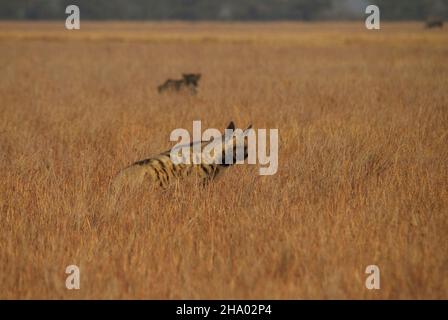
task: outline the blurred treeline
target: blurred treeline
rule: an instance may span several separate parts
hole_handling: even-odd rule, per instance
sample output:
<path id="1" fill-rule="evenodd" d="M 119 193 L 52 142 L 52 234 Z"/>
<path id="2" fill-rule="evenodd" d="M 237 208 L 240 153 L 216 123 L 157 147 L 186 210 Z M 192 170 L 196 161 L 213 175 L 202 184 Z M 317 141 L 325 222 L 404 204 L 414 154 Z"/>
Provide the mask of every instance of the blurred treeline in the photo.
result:
<path id="1" fill-rule="evenodd" d="M 448 0 L 0 0 L 0 19 L 60 19 L 65 16 L 65 6 L 72 4 L 79 5 L 82 19 L 103 20 L 107 19 L 112 20 L 306 20 L 324 20 L 357 19 L 365 16 L 364 9 L 369 4 L 377 4 L 381 10 L 381 18 L 391 20 L 424 20 L 430 17 L 448 18 Z"/>

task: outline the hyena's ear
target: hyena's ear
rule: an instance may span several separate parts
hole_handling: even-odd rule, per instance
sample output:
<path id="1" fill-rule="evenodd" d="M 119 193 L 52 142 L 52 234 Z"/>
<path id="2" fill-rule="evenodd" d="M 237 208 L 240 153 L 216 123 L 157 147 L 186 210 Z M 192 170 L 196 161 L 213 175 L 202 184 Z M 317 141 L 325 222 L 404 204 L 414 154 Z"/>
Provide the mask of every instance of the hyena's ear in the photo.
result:
<path id="1" fill-rule="evenodd" d="M 251 124 L 243 131 L 245 132 L 251 129 L 252 129 L 252 124 Z"/>
<path id="2" fill-rule="evenodd" d="M 226 129 L 235 130 L 235 125 L 233 121 L 231 121 L 228 125 Z"/>

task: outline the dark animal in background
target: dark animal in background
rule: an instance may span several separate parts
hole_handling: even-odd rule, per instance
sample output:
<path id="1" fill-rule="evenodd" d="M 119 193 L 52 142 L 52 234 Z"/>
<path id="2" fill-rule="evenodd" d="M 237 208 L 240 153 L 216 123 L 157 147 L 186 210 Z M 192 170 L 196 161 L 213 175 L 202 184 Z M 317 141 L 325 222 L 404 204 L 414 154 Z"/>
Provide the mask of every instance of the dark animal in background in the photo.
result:
<path id="1" fill-rule="evenodd" d="M 179 80 L 167 79 L 162 85 L 158 86 L 158 92 L 161 93 L 166 91 L 177 92 L 187 92 L 193 95 L 197 94 L 198 83 L 201 77 L 201 74 L 183 74 L 183 78 Z"/>
<path id="2" fill-rule="evenodd" d="M 443 26 L 443 21 L 440 19 L 429 19 L 426 23 L 426 28 L 430 29 L 431 28 L 442 28 Z"/>

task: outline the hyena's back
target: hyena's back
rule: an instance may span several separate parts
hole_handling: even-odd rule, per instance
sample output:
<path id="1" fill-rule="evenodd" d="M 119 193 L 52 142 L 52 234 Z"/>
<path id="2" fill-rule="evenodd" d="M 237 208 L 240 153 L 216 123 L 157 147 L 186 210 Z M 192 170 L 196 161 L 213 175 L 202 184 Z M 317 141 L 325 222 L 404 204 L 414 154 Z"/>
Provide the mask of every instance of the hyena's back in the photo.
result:
<path id="1" fill-rule="evenodd" d="M 188 92 L 194 96 L 197 92 L 198 83 L 201 77 L 201 74 L 183 74 L 181 79 L 177 80 L 169 79 L 165 81 L 162 85 L 158 86 L 158 92 L 161 93 L 165 91 L 170 91 L 179 92 L 184 91 Z"/>
<path id="2" fill-rule="evenodd" d="M 137 162 L 119 172 L 115 178 L 112 185 L 115 192 L 119 192 L 124 188 L 128 188 L 132 190 L 142 186 L 166 187 L 175 180 L 192 176 L 204 179 L 211 178 L 217 174 L 219 170 L 216 165 L 197 165 L 175 164 L 171 161 L 169 153 L 165 153 L 154 157 Z"/>
<path id="3" fill-rule="evenodd" d="M 119 172 L 113 182 L 113 187 L 114 191 L 119 191 L 126 187 L 132 190 L 143 184 L 143 182 L 147 182 L 150 184 L 162 184 L 164 180 L 168 180 L 167 174 L 168 176 L 171 171 L 167 169 L 169 165 L 169 157 L 162 155 L 160 155 L 155 157 L 137 162 Z"/>
<path id="4" fill-rule="evenodd" d="M 147 168 L 139 166 L 132 165 L 132 166 L 126 168 L 119 172 L 113 181 L 112 188 L 114 192 L 120 192 L 123 188 L 127 187 L 132 190 L 139 186 L 145 181 L 147 177 L 153 177 L 151 170 L 147 170 Z M 153 179 L 148 179 L 151 180 Z"/>
<path id="5" fill-rule="evenodd" d="M 181 89 L 183 82 L 183 80 L 177 80 L 167 79 L 162 85 L 158 86 L 158 89 L 159 93 L 160 93 L 167 90 L 179 91 Z"/>

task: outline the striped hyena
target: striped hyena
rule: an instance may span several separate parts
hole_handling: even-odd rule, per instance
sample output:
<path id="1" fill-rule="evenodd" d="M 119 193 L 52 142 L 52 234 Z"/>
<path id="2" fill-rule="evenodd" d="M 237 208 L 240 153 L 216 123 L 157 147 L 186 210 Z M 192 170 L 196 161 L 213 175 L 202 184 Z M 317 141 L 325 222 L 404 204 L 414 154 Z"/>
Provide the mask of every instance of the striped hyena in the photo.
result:
<path id="1" fill-rule="evenodd" d="M 161 93 L 165 91 L 173 91 L 180 92 L 184 91 L 188 92 L 194 96 L 197 92 L 198 83 L 201 77 L 201 74 L 182 74 L 183 78 L 179 80 L 167 79 L 162 85 L 158 86 L 158 92 Z"/>
<path id="2" fill-rule="evenodd" d="M 251 126 L 244 130 L 236 129 L 234 123 L 230 122 L 225 133 L 218 139 L 214 139 L 210 141 L 200 141 L 178 146 L 150 158 L 138 161 L 120 171 L 113 181 L 113 188 L 114 192 L 119 192 L 124 188 L 134 189 L 139 187 L 146 183 L 153 186 L 165 188 L 175 182 L 188 177 L 194 177 L 200 179 L 203 185 L 216 178 L 222 171 L 236 163 L 244 161 L 248 155 L 248 137 L 250 132 Z M 181 157 L 180 153 L 183 149 L 187 149 L 190 161 L 185 161 L 186 159 Z M 181 160 L 173 161 L 171 154 L 178 155 Z M 200 149 L 199 154 L 194 152 L 195 149 Z M 193 161 L 193 157 L 200 158 L 199 160 Z"/>

